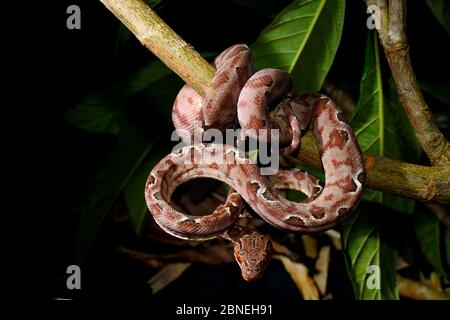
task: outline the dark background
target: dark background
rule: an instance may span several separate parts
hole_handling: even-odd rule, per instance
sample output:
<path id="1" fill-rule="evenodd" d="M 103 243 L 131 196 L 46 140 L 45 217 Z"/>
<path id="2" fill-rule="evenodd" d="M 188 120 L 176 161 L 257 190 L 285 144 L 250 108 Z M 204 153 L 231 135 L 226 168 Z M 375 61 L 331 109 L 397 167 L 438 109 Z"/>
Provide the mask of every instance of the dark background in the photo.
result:
<path id="1" fill-rule="evenodd" d="M 43 240 L 38 254 L 45 267 L 46 299 L 67 298 L 84 301 L 140 301 L 151 304 L 160 303 L 172 299 L 181 303 L 222 303 L 234 296 L 233 302 L 262 303 L 298 302 L 302 298 L 279 261 L 272 262 L 263 279 L 251 284 L 244 283 L 236 266 L 225 265 L 218 267 L 195 265 L 188 269 L 183 276 L 153 297 L 145 282 L 153 273 L 146 266 L 114 252 L 113 248 L 118 243 L 136 244 L 139 240 L 135 237 L 130 223 L 114 226 L 105 221 L 96 237 L 83 266 L 83 289 L 76 293 L 65 290 L 65 268 L 71 262 L 70 249 L 73 245 L 77 216 L 77 207 L 81 201 L 86 184 L 101 159 L 105 158 L 116 142 L 112 136 L 90 134 L 74 127 L 64 120 L 64 115 L 87 95 L 100 91 L 115 81 L 153 59 L 153 55 L 133 39 L 118 50 L 116 46 L 119 21 L 98 1 L 63 0 L 55 2 L 46 8 L 41 26 L 30 31 L 33 41 L 34 59 L 30 62 L 39 68 L 38 74 L 34 73 L 28 77 L 27 86 L 39 88 L 40 95 L 30 107 L 29 120 L 36 126 L 33 111 L 45 117 L 29 140 L 29 151 L 35 158 L 31 164 L 38 173 L 41 183 L 36 188 L 36 210 L 46 227 L 38 232 Z M 164 0 L 156 11 L 172 28 L 199 51 L 219 52 L 228 46 L 237 43 L 252 43 L 271 19 L 230 1 L 184 1 Z M 449 49 L 448 36 L 432 15 L 424 1 L 408 1 L 408 33 L 413 64 L 419 79 L 426 82 L 441 82 L 447 79 Z M 329 77 L 337 86 L 345 89 L 357 100 L 367 33 L 365 22 L 367 18 L 363 1 L 347 1 L 346 16 L 342 41 Z M 329 285 L 336 299 L 352 299 L 352 292 L 346 275 L 342 254 L 336 253 L 332 258 Z M 66 25 L 66 7 L 74 3 L 81 7 L 81 30 L 67 30 Z M 437 112 L 449 112 L 431 97 L 425 96 Z M 274 15 L 291 1 L 282 0 L 272 5 Z M 25 97 L 17 96 L 18 101 Z"/>

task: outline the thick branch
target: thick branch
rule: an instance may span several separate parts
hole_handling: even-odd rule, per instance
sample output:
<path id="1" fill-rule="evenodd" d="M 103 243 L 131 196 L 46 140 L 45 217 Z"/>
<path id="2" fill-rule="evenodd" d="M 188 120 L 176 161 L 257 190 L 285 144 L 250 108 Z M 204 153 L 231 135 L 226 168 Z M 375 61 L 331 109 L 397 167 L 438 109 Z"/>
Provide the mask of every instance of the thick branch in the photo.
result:
<path id="1" fill-rule="evenodd" d="M 423 149 L 433 165 L 446 165 L 450 164 L 450 144 L 437 127 L 434 121 L 431 111 L 425 101 L 417 81 L 416 76 L 411 63 L 409 52 L 409 47 L 405 30 L 406 28 L 406 0 L 389 0 L 389 5 L 387 8 L 387 0 L 366 0 L 367 5 L 376 5 L 380 8 L 381 28 L 378 30 L 380 39 L 399 93 L 399 99 L 409 119 L 415 130 L 417 138 Z"/>
<path id="2" fill-rule="evenodd" d="M 201 95 L 203 95 L 214 74 L 214 68 L 205 61 L 192 47 L 187 44 L 171 29 L 148 7 L 140 0 L 100 0 L 126 25 L 145 46 L 168 65 L 172 70 L 178 74 Z M 415 199 L 436 202 L 450 203 L 450 167 L 434 168 L 410 164 L 382 157 L 365 154 L 367 173 L 366 185 L 370 188 Z M 299 159 L 305 164 L 320 168 L 321 164 L 316 143 L 311 134 L 307 134 L 302 141 L 302 149 Z"/>
<path id="3" fill-rule="evenodd" d="M 366 168 L 366 186 L 369 188 L 414 199 L 435 202 L 450 203 L 450 166 L 432 167 L 417 165 L 364 153 L 365 164 Z M 297 161 L 312 167 L 318 168 L 322 168 L 321 162 L 316 144 L 312 134 L 309 131 L 302 139 L 302 147 Z"/>
<path id="4" fill-rule="evenodd" d="M 185 82 L 190 84 L 199 94 L 204 95 L 215 72 L 214 68 L 204 60 L 202 56 L 180 37 L 160 18 L 156 14 L 147 4 L 140 0 L 100 0 L 139 40 L 140 42 L 152 52 L 172 70 L 180 76 Z"/>

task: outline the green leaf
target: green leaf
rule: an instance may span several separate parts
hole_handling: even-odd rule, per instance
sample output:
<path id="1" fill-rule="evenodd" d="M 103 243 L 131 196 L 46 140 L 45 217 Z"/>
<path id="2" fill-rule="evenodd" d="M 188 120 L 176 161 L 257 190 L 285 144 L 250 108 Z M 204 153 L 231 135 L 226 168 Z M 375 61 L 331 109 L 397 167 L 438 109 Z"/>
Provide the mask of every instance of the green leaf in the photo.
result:
<path id="1" fill-rule="evenodd" d="M 88 97 L 80 104 L 78 104 L 66 114 L 66 120 L 77 127 L 92 133 L 107 133 L 116 135 L 119 131 L 118 120 L 118 116 L 120 105 L 117 100 L 115 102 L 113 97 L 105 95 L 93 95 Z"/>
<path id="2" fill-rule="evenodd" d="M 421 81 L 420 86 L 425 92 L 435 97 L 448 106 L 450 106 L 450 87 L 448 84 L 428 83 L 422 83 Z"/>
<path id="3" fill-rule="evenodd" d="M 448 240 L 450 236 L 450 232 L 448 229 L 444 229 L 439 220 L 434 215 L 417 210 L 415 213 L 413 223 L 415 234 L 423 253 L 434 270 L 441 276 L 449 278 L 450 276 L 445 266 L 446 262 L 443 256 L 448 248 Z M 448 260 L 448 253 L 447 258 Z"/>
<path id="4" fill-rule="evenodd" d="M 395 250 L 387 246 L 381 239 L 381 229 L 378 222 L 372 220 L 373 216 L 366 213 L 363 208 L 359 207 L 353 215 L 343 224 L 342 239 L 345 255 L 345 259 L 354 290 L 356 299 L 361 300 L 365 300 L 398 299 L 398 295 L 395 289 Z M 372 274 L 369 269 L 374 266 L 380 270 L 380 288 L 375 288 L 370 286 L 370 277 Z"/>
<path id="5" fill-rule="evenodd" d="M 381 156 L 388 156 L 401 159 L 406 154 L 411 154 L 417 157 L 419 153 L 411 139 L 402 135 L 414 135 L 407 119 L 397 101 L 395 86 L 392 81 L 389 91 L 385 93 L 383 86 L 377 35 L 372 31 L 368 38 L 359 100 L 353 114 L 350 119 L 354 131 L 362 150 Z M 373 219 L 360 207 L 351 219 L 343 225 L 343 244 L 345 251 L 348 271 L 357 299 L 399 299 L 395 289 L 395 259 L 396 251 L 387 245 L 381 238 L 381 234 L 384 230 L 381 223 Z M 412 212 L 415 202 L 413 201 L 371 190 L 366 189 L 363 196 L 363 200 L 374 201 L 401 212 Z M 374 264 L 381 269 L 381 286 L 380 290 L 370 289 L 367 285 L 367 267 Z"/>
<path id="6" fill-rule="evenodd" d="M 435 17 L 447 32 L 450 36 L 450 4 L 448 1 L 442 0 L 426 0 L 427 3 Z"/>
<path id="7" fill-rule="evenodd" d="M 125 186 L 124 191 L 124 195 L 129 215 L 137 235 L 139 236 L 141 233 L 145 219 L 148 211 L 144 195 L 144 191 L 145 183 L 150 172 L 157 162 L 162 159 L 166 152 L 165 150 L 159 149 L 151 154 L 150 159 L 141 164 Z"/>
<path id="8" fill-rule="evenodd" d="M 94 133 L 104 133 L 117 134 L 119 130 L 118 116 L 121 111 L 129 100 L 137 95 L 140 95 L 147 100 L 144 102 L 149 104 L 168 119 L 170 119 L 171 110 L 170 106 L 173 102 L 176 94 L 183 84 L 182 80 L 169 69 L 160 60 L 154 60 L 147 65 L 132 73 L 123 79 L 111 85 L 108 89 L 103 92 L 91 95 L 86 97 L 83 102 L 77 105 L 66 114 L 66 120 L 79 128 Z M 206 58 L 211 58 L 217 54 L 213 52 L 206 52 L 202 54 Z"/>
<path id="9" fill-rule="evenodd" d="M 155 60 L 142 68 L 123 79 L 111 85 L 106 91 L 88 96 L 79 104 L 78 104 L 66 114 L 66 120 L 79 128 L 94 133 L 104 133 L 117 134 L 119 131 L 118 116 L 126 101 L 136 94 L 150 88 L 154 84 L 163 79 L 172 73 L 161 61 Z"/>
<path id="10" fill-rule="evenodd" d="M 118 143 L 117 147 L 101 167 L 94 175 L 87 186 L 86 195 L 80 207 L 80 218 L 75 251 L 75 258 L 79 263 L 83 260 L 90 244 L 92 241 L 105 216 L 110 210 L 115 200 L 120 193 L 151 148 L 155 140 L 128 115 L 123 112 L 120 117 L 121 127 L 122 129 L 118 137 Z"/>
<path id="11" fill-rule="evenodd" d="M 399 160 L 418 161 L 420 157 L 421 149 L 411 125 L 403 109 L 399 104 L 395 84 L 391 79 L 388 84 L 388 90 L 385 90 L 382 79 L 378 40 L 376 35 L 373 31 L 368 37 L 365 62 L 360 88 L 360 96 L 354 112 L 350 118 L 350 121 L 362 151 L 381 156 L 385 156 Z M 394 210 L 406 213 L 412 213 L 415 201 L 368 189 L 364 193 L 363 200 L 374 201 L 385 205 Z"/>
<path id="12" fill-rule="evenodd" d="M 268 67 L 281 69 L 290 73 L 293 79 L 295 89 L 299 92 L 310 92 L 319 91 L 326 76 L 331 66 L 341 38 L 343 26 L 345 7 L 345 1 L 341 0 L 328 1 L 324 0 L 297 0 L 283 10 L 266 29 L 264 29 L 252 47 L 255 65 L 259 69 Z"/>

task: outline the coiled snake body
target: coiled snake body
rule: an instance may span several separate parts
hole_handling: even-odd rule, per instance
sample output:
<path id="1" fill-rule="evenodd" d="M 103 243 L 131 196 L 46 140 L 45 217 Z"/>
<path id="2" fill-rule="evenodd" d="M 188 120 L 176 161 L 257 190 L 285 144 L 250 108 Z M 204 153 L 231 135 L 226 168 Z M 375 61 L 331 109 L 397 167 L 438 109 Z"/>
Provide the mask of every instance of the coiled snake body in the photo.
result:
<path id="1" fill-rule="evenodd" d="M 270 256 L 270 241 L 255 230 L 249 230 L 235 224 L 245 202 L 262 218 L 270 224 L 280 229 L 293 232 L 310 233 L 329 229 L 346 218 L 359 201 L 362 194 L 365 174 L 361 152 L 353 132 L 340 108 L 329 98 L 320 94 L 295 95 L 290 92 L 292 85 L 291 79 L 287 73 L 274 69 L 264 69 L 254 73 L 249 48 L 245 45 L 235 45 L 222 52 L 215 60 L 217 72 L 205 98 L 201 98 L 193 89 L 186 85 L 180 91 L 174 103 L 173 112 L 173 121 L 178 134 L 188 144 L 198 129 L 215 128 L 222 130 L 233 126 L 237 119 L 243 131 L 250 131 L 258 138 L 260 129 L 278 129 L 282 153 L 289 153 L 299 148 L 302 133 L 310 124 L 319 149 L 325 174 L 325 184 L 323 189 L 315 177 L 297 169 L 281 170 L 274 176 L 262 176 L 259 167 L 251 161 L 236 147 L 223 144 L 191 144 L 166 156 L 151 171 L 145 187 L 145 197 L 151 213 L 162 229 L 175 236 L 187 239 L 208 239 L 219 235 L 234 242 L 234 253 L 245 279 L 250 280 L 259 277 Z M 176 187 L 192 179 L 201 177 L 217 179 L 233 187 L 225 203 L 216 208 L 213 213 L 202 216 L 189 215 L 175 210 L 170 204 L 171 196 Z M 306 194 L 308 199 L 300 203 L 287 200 L 276 189 L 297 189 Z M 279 105 L 269 114 L 269 108 L 275 102 Z"/>

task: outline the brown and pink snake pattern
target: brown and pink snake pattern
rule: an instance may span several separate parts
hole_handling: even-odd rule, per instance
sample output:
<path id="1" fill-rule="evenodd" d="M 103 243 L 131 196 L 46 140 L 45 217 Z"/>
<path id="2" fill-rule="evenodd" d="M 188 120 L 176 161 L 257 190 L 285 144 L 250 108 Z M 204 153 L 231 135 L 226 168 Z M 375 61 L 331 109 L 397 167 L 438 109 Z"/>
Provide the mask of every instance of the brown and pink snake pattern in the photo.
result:
<path id="1" fill-rule="evenodd" d="M 359 201 L 363 191 L 365 173 L 361 150 L 342 110 L 329 98 L 321 94 L 296 95 L 291 92 L 292 80 L 286 72 L 274 69 L 264 69 L 254 73 L 250 50 L 246 45 L 240 44 L 228 48 L 215 59 L 217 72 L 205 98 L 201 98 L 193 89 L 186 85 L 181 89 L 174 103 L 172 117 L 178 135 L 189 144 L 196 130 L 211 128 L 223 129 L 232 127 L 238 122 L 242 130 L 252 129 L 254 133 L 261 129 L 278 129 L 281 152 L 286 154 L 299 149 L 302 133 L 310 126 L 318 145 L 325 174 L 325 186 L 321 186 L 315 177 L 297 169 L 281 170 L 274 176 L 261 176 L 260 168 L 234 146 L 223 144 L 191 144 L 166 156 L 151 171 L 145 186 L 145 196 L 149 209 L 159 226 L 170 234 L 180 238 L 202 240 L 221 236 L 234 242 L 234 253 L 245 280 L 252 280 L 260 276 L 270 257 L 271 245 L 267 237 L 254 230 L 246 229 L 235 224 L 246 202 L 264 221 L 282 230 L 305 233 L 319 232 L 331 228 L 346 218 Z M 176 187 L 190 180 L 201 177 L 217 179 L 229 185 L 233 190 L 229 193 L 225 203 L 216 208 L 211 214 L 200 216 L 189 215 L 176 210 L 170 204 L 172 194 Z M 296 189 L 307 195 L 308 199 L 300 203 L 290 201 L 283 197 L 277 189 Z M 268 108 L 275 104 L 276 108 L 271 113 Z"/>

